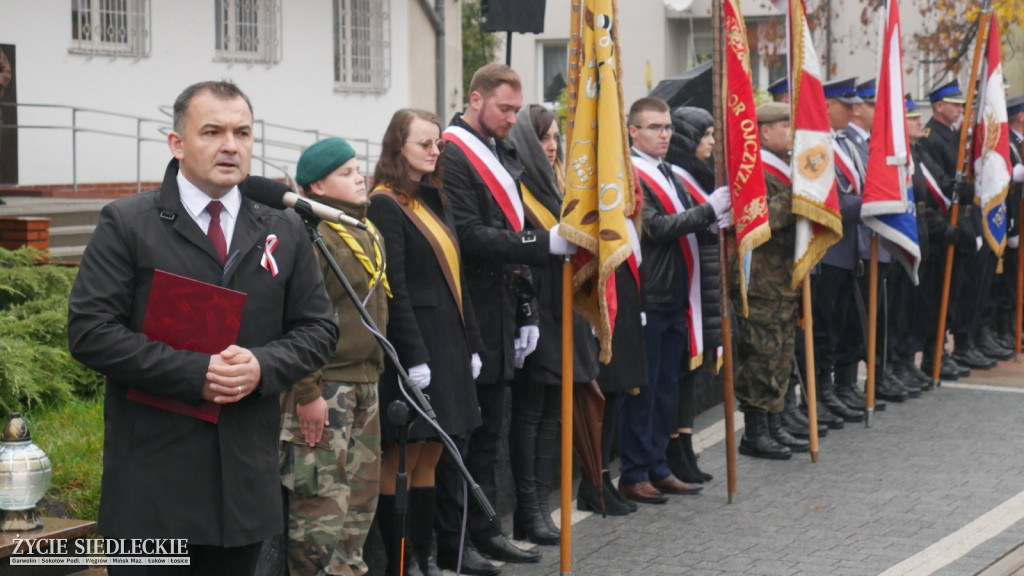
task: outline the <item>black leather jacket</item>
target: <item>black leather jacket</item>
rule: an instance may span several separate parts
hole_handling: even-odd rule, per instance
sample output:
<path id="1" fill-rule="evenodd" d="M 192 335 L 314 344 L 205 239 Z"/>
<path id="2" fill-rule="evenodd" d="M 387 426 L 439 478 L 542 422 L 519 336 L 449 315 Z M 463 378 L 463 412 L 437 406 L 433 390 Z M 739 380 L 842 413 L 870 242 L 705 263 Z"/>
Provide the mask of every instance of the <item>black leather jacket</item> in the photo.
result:
<path id="1" fill-rule="evenodd" d="M 716 218 L 711 204 L 696 205 L 683 182 L 673 174 L 673 179 L 686 210 L 682 214 L 669 215 L 654 192 L 642 180 L 643 195 L 643 222 L 644 228 L 641 243 L 643 257 L 640 271 L 645 300 L 648 305 L 678 304 L 683 307 L 687 307 L 688 281 L 684 259 L 680 249 L 679 238 L 688 234 L 704 231 Z"/>

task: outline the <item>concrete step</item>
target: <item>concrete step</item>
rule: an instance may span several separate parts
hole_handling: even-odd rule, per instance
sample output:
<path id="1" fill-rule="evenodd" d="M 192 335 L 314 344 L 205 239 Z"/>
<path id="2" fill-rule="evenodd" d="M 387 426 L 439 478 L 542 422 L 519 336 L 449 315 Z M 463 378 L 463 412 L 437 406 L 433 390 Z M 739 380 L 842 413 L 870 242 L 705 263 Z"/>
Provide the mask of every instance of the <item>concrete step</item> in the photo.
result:
<path id="1" fill-rule="evenodd" d="M 95 224 L 87 224 L 83 225 L 50 227 L 50 244 L 51 250 L 56 247 L 60 247 L 86 245 L 89 241 L 95 229 Z"/>
<path id="2" fill-rule="evenodd" d="M 6 204 L 0 206 L 0 216 L 30 216 L 51 218 L 51 228 L 69 226 L 95 225 L 98 221 L 99 213 L 103 206 L 112 201 L 111 199 L 59 199 L 15 197 L 4 197 Z"/>
<path id="3" fill-rule="evenodd" d="M 79 262 L 86 248 L 85 243 L 80 245 L 51 247 L 49 253 L 51 261 L 67 263 Z"/>

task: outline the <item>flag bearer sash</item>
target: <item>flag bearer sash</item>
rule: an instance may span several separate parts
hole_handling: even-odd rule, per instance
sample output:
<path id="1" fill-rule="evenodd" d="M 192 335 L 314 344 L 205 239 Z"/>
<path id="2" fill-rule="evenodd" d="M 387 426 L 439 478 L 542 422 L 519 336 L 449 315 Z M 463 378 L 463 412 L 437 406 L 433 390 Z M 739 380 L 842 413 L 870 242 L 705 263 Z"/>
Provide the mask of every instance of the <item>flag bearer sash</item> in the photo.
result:
<path id="1" fill-rule="evenodd" d="M 703 354 L 702 310 L 700 296 L 700 271 L 698 246 L 695 234 L 688 234 L 678 239 L 680 248 L 687 268 L 688 292 L 687 326 L 689 334 L 689 367 L 692 371 L 702 364 Z M 670 215 L 683 213 L 686 209 L 673 184 L 659 169 L 657 165 L 641 157 L 634 156 L 632 160 L 642 181 L 651 188 L 665 212 Z"/>
<path id="2" fill-rule="evenodd" d="M 524 223 L 524 210 L 516 182 L 489 147 L 469 131 L 459 126 L 449 126 L 444 132 L 442 137 L 460 148 L 465 154 L 474 168 L 484 181 L 498 205 L 516 232 L 522 231 Z"/>

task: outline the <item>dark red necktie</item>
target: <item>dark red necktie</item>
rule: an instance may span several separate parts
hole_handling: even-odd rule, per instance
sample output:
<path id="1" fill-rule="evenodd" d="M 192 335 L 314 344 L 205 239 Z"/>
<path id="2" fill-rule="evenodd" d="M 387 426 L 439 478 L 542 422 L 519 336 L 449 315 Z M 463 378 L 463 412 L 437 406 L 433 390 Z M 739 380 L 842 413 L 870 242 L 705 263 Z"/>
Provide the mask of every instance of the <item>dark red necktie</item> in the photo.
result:
<path id="1" fill-rule="evenodd" d="M 225 237 L 221 225 L 220 216 L 223 206 L 221 202 L 214 200 L 207 205 L 206 210 L 210 215 L 211 219 L 207 233 L 208 238 L 209 238 L 223 263 L 226 261 L 227 249 Z"/>

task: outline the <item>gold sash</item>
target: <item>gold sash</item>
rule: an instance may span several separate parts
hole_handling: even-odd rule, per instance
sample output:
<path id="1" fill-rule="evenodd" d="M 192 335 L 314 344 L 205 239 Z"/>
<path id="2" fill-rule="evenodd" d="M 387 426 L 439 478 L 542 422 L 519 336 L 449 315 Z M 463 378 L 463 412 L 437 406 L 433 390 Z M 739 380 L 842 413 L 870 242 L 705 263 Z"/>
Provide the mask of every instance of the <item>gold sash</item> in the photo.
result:
<path id="1" fill-rule="evenodd" d="M 369 275 L 370 279 L 368 285 L 372 289 L 380 272 L 383 262 L 383 258 L 378 245 L 382 243 L 379 232 L 367 218 L 364 222 L 370 234 L 377 240 L 373 247 L 374 257 L 372 262 L 356 239 L 342 225 L 332 222 L 324 222 L 334 230 L 350 249 Z M 381 274 L 382 284 L 388 297 L 393 297 L 385 274 Z"/>
<path id="2" fill-rule="evenodd" d="M 521 185 L 522 196 L 527 217 L 531 222 L 535 226 L 541 227 L 545 230 L 549 230 L 557 224 L 558 220 L 532 193 L 523 183 Z"/>
<path id="3" fill-rule="evenodd" d="M 371 194 L 382 194 L 392 199 L 409 219 L 431 246 L 453 298 L 456 302 L 460 317 L 465 328 L 461 279 L 460 255 L 457 243 L 452 232 L 438 216 L 425 203 L 414 200 L 410 200 L 409 204 L 404 204 L 392 190 L 384 187 L 376 187 Z"/>

